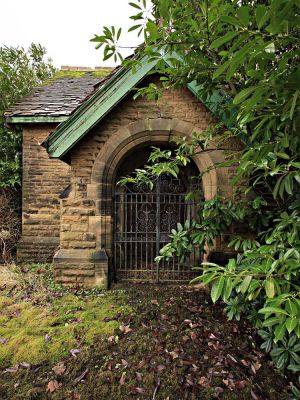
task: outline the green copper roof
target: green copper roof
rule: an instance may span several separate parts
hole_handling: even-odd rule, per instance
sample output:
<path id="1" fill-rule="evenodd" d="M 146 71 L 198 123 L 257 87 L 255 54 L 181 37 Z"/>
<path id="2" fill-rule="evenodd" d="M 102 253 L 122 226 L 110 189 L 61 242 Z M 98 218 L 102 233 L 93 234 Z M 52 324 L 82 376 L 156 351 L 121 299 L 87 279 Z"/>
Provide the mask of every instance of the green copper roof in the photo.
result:
<path id="1" fill-rule="evenodd" d="M 140 60 L 134 72 L 131 68 L 127 69 L 123 67 L 117 69 L 91 97 L 86 101 L 64 122 L 51 134 L 44 143 L 51 158 L 61 158 L 110 111 L 155 67 L 157 61 L 149 61 L 149 57 L 145 56 Z M 196 82 L 191 82 L 186 87 L 198 98 L 202 101 L 209 110 L 229 128 L 232 125 L 230 120 L 226 117 L 225 113 L 220 112 L 218 105 L 223 98 L 217 91 L 212 95 L 203 97 L 200 87 L 196 85 Z"/>

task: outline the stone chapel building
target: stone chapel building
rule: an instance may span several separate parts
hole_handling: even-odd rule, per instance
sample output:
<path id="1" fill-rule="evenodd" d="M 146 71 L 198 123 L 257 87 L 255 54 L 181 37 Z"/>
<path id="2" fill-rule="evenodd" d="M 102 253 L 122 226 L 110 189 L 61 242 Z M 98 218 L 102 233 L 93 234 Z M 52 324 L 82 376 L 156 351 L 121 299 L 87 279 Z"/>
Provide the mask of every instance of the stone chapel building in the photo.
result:
<path id="1" fill-rule="evenodd" d="M 110 278 L 150 280 L 187 280 L 190 276 L 190 266 L 181 266 L 176 260 L 157 267 L 153 261 L 161 245 L 167 242 L 169 233 L 177 222 L 192 215 L 192 205 L 184 205 L 184 195 L 188 190 L 188 172 L 175 182 L 168 177 L 162 177 L 151 192 L 146 188 L 119 188 L 116 184 L 119 178 L 146 164 L 151 146 L 161 146 L 165 148 L 172 146 L 172 138 L 179 135 L 189 137 L 194 132 L 205 131 L 214 121 L 215 98 L 203 99 L 193 82 L 181 89 L 165 90 L 162 98 L 157 102 L 140 97 L 133 101 L 133 88 L 151 81 L 159 81 L 157 76 L 148 74 L 156 64 L 144 58 L 136 72 L 120 67 L 113 70 L 87 71 L 62 71 L 48 83 L 34 91 L 5 113 L 7 123 L 22 125 L 23 136 L 22 236 L 18 246 L 17 255 L 18 261 L 24 263 L 53 261 L 56 281 L 65 284 L 79 284 L 106 287 Z M 204 199 L 211 199 L 217 192 L 228 198 L 232 198 L 232 188 L 229 181 L 233 171 L 229 168 L 213 169 L 203 175 L 202 188 Z M 224 154 L 213 140 L 209 147 L 211 151 L 197 153 L 194 157 L 194 170 L 202 171 L 224 159 Z M 227 238 L 217 238 L 216 251 L 224 250 L 223 242 Z M 228 148 L 236 146 L 228 141 Z"/>

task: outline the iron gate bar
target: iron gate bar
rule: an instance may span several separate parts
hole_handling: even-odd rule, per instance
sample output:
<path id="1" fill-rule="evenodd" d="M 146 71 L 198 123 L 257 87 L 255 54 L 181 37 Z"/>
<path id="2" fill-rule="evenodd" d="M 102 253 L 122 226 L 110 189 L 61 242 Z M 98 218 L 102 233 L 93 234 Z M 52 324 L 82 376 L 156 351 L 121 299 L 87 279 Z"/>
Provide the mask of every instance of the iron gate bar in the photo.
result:
<path id="1" fill-rule="evenodd" d="M 160 254 L 159 253 L 160 247 L 160 175 L 158 179 L 157 178 L 156 193 L 156 255 Z M 159 265 L 160 264 L 156 263 L 156 280 L 158 283 L 159 279 Z"/>
<path id="2" fill-rule="evenodd" d="M 185 201 L 186 191 L 182 182 L 169 177 L 161 176 L 155 182 L 153 191 L 149 191 L 149 187 L 133 186 L 116 191 L 114 198 L 114 240 L 113 263 L 117 276 L 129 280 L 148 280 L 177 281 L 188 280 L 195 276 L 195 272 L 190 270 L 190 264 L 195 264 L 199 259 L 195 252 L 185 264 L 181 263 L 177 256 L 168 261 L 162 261 L 159 265 L 153 261 L 159 253 L 160 248 L 169 242 L 169 236 L 172 229 L 176 227 L 177 221 L 182 223 L 187 219 L 191 219 L 195 211 L 195 203 Z"/>

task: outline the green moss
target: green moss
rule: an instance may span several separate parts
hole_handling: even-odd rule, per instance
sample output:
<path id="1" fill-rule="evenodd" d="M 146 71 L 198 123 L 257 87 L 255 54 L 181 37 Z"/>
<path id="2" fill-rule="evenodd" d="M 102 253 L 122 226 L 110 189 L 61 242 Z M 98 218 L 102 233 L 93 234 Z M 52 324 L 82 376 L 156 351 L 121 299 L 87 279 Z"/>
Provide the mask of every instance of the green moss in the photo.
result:
<path id="1" fill-rule="evenodd" d="M 111 71 L 111 69 L 98 69 L 100 70 L 96 70 L 91 73 L 93 75 L 91 76 L 98 77 L 104 77 L 108 75 Z"/>
<path id="2" fill-rule="evenodd" d="M 88 71 L 80 71 L 64 70 L 61 70 L 57 71 L 52 79 L 53 80 L 67 78 L 79 78 L 85 75 Z"/>
<path id="3" fill-rule="evenodd" d="M 83 298 L 73 295 L 66 295 L 45 306 L 38 306 L 24 301 L 14 304 L 5 297 L 0 297 L 0 338 L 9 340 L 4 344 L 0 345 L 0 365 L 11 365 L 24 361 L 35 364 L 46 360 L 54 361 L 67 354 L 73 348 L 77 348 L 82 343 L 86 345 L 91 344 L 96 335 L 111 335 L 119 325 L 118 321 L 112 319 L 118 313 L 129 312 L 130 308 L 124 305 L 112 294 L 108 292 L 99 297 L 87 297 Z"/>
<path id="4" fill-rule="evenodd" d="M 57 71 L 53 77 L 44 83 L 44 85 L 52 82 L 55 80 L 69 78 L 80 78 L 88 74 L 92 76 L 97 78 L 101 78 L 107 76 L 111 71 L 111 69 L 100 69 L 98 70 L 83 71 L 69 70 L 61 70 Z"/>

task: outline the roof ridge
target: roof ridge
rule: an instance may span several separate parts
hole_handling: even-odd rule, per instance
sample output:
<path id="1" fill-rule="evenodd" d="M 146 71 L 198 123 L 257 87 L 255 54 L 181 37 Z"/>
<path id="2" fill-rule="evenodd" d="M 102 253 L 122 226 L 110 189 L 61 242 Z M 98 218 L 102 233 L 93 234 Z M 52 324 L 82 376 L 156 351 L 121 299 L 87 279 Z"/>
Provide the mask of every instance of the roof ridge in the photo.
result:
<path id="1" fill-rule="evenodd" d="M 116 67 L 97 66 L 93 67 L 85 66 L 74 66 L 62 65 L 60 69 L 57 71 L 71 71 L 88 72 L 92 72 L 102 70 L 112 70 Z"/>

